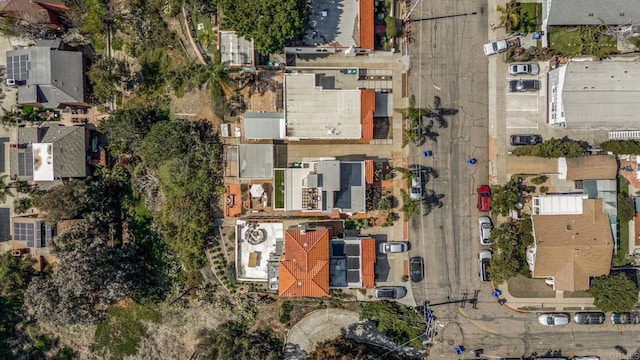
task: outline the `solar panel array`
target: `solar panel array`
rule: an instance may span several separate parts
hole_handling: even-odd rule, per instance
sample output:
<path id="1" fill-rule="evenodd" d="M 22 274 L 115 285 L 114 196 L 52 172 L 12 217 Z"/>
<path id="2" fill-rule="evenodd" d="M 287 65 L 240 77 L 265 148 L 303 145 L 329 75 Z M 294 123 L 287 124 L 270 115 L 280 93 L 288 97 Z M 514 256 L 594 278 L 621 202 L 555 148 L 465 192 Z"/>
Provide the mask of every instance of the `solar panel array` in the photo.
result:
<path id="1" fill-rule="evenodd" d="M 33 154 L 30 148 L 27 148 L 25 152 L 21 152 L 17 154 L 18 156 L 18 176 L 33 176 Z"/>
<path id="2" fill-rule="evenodd" d="M 13 239 L 20 241 L 26 241 L 28 247 L 34 247 L 34 225 L 29 223 L 14 223 L 14 230 Z M 40 233 L 40 229 L 38 227 L 37 232 Z"/>
<path id="3" fill-rule="evenodd" d="M 8 56 L 7 59 L 7 79 L 12 79 L 20 81 L 27 80 L 28 74 L 29 69 L 30 71 L 30 64 L 27 53 L 22 55 Z"/>
<path id="4" fill-rule="evenodd" d="M 36 248 L 46 247 L 51 241 L 53 236 L 52 226 L 47 223 L 43 222 L 41 223 L 40 223 L 38 227 L 40 230 L 40 236 L 38 236 L 38 231 L 36 231 Z M 44 236 L 41 235 L 44 233 Z"/>

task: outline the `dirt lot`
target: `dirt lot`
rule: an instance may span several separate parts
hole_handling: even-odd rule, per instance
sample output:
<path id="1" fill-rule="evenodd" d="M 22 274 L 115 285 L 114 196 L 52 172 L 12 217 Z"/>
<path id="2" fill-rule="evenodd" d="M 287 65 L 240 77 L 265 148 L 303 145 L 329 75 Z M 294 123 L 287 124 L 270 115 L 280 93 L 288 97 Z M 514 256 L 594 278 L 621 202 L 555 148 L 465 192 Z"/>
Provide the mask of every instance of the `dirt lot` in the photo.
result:
<path id="1" fill-rule="evenodd" d="M 178 98 L 173 95 L 171 97 L 171 108 L 174 116 L 192 120 L 205 119 L 213 123 L 215 129 L 219 129 L 220 121 L 214 113 L 212 108 L 211 97 L 207 89 L 193 89 L 193 90 L 186 92 L 182 98 Z"/>

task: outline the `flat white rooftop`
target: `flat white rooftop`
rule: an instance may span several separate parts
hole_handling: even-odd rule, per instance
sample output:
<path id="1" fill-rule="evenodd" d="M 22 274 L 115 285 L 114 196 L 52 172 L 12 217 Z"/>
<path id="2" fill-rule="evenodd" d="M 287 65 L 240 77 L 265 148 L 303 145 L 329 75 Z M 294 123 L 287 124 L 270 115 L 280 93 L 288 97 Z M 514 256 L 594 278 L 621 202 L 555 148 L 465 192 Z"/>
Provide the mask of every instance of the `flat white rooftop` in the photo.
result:
<path id="1" fill-rule="evenodd" d="M 357 89 L 342 90 L 338 89 L 323 89 L 316 80 L 321 74 L 284 74 L 285 112 L 287 138 L 292 139 L 358 139 L 362 138 L 361 121 L 361 91 Z"/>
<path id="2" fill-rule="evenodd" d="M 239 280 L 256 281 L 262 281 L 266 282 L 268 279 L 268 262 L 270 254 L 276 251 L 276 241 L 284 241 L 284 228 L 282 223 L 263 223 L 249 222 L 242 220 L 236 220 L 236 271 Z"/>
<path id="3" fill-rule="evenodd" d="M 582 193 L 577 193 L 575 194 L 552 195 L 536 196 L 532 198 L 533 215 L 560 215 L 583 214 L 583 199 L 587 196 Z"/>

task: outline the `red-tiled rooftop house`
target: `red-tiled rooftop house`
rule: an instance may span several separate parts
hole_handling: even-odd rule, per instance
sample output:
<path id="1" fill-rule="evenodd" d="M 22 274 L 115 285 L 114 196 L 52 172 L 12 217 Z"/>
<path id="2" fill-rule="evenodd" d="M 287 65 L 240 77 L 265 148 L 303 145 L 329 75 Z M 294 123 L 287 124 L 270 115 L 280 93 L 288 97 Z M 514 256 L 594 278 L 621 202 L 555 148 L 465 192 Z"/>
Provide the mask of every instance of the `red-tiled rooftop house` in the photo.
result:
<path id="1" fill-rule="evenodd" d="M 288 229 L 285 233 L 284 253 L 279 264 L 279 295 L 283 297 L 329 297 L 329 245 L 330 233 L 328 229 Z"/>

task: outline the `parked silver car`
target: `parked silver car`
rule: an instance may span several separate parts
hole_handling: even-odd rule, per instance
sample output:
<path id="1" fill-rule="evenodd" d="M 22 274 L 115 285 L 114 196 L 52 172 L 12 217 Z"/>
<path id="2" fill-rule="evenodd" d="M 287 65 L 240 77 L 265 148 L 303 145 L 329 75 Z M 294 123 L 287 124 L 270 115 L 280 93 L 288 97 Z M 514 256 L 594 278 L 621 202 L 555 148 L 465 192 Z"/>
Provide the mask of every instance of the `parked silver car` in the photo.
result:
<path id="1" fill-rule="evenodd" d="M 384 287 L 376 287 L 374 290 L 374 297 L 381 299 L 397 299 L 404 298 L 407 293 L 407 289 L 403 286 L 388 286 Z"/>
<path id="2" fill-rule="evenodd" d="M 564 313 L 544 313 L 539 315 L 538 319 L 540 324 L 548 326 L 561 326 L 569 324 L 569 315 Z"/>
<path id="3" fill-rule="evenodd" d="M 636 313 L 625 312 L 621 313 L 619 312 L 617 313 L 615 312 L 611 314 L 611 322 L 614 324 L 640 324 L 640 314 Z"/>
<path id="4" fill-rule="evenodd" d="M 478 218 L 479 227 L 479 231 L 480 243 L 483 245 L 489 245 L 491 242 L 490 237 L 490 233 L 493 227 L 493 225 L 491 219 L 487 216 L 482 216 Z"/>
<path id="5" fill-rule="evenodd" d="M 411 181 L 410 198 L 413 200 L 421 200 L 423 197 L 423 176 L 422 172 L 416 171 L 414 179 L 413 177 Z"/>
<path id="6" fill-rule="evenodd" d="M 382 242 L 381 244 L 380 242 L 378 249 L 380 254 L 395 253 L 400 253 L 408 251 L 408 244 L 405 242 Z"/>
<path id="7" fill-rule="evenodd" d="M 531 63 L 526 63 L 522 64 L 513 64 L 509 66 L 508 70 L 510 75 L 537 75 L 539 72 L 539 67 L 537 64 Z"/>

